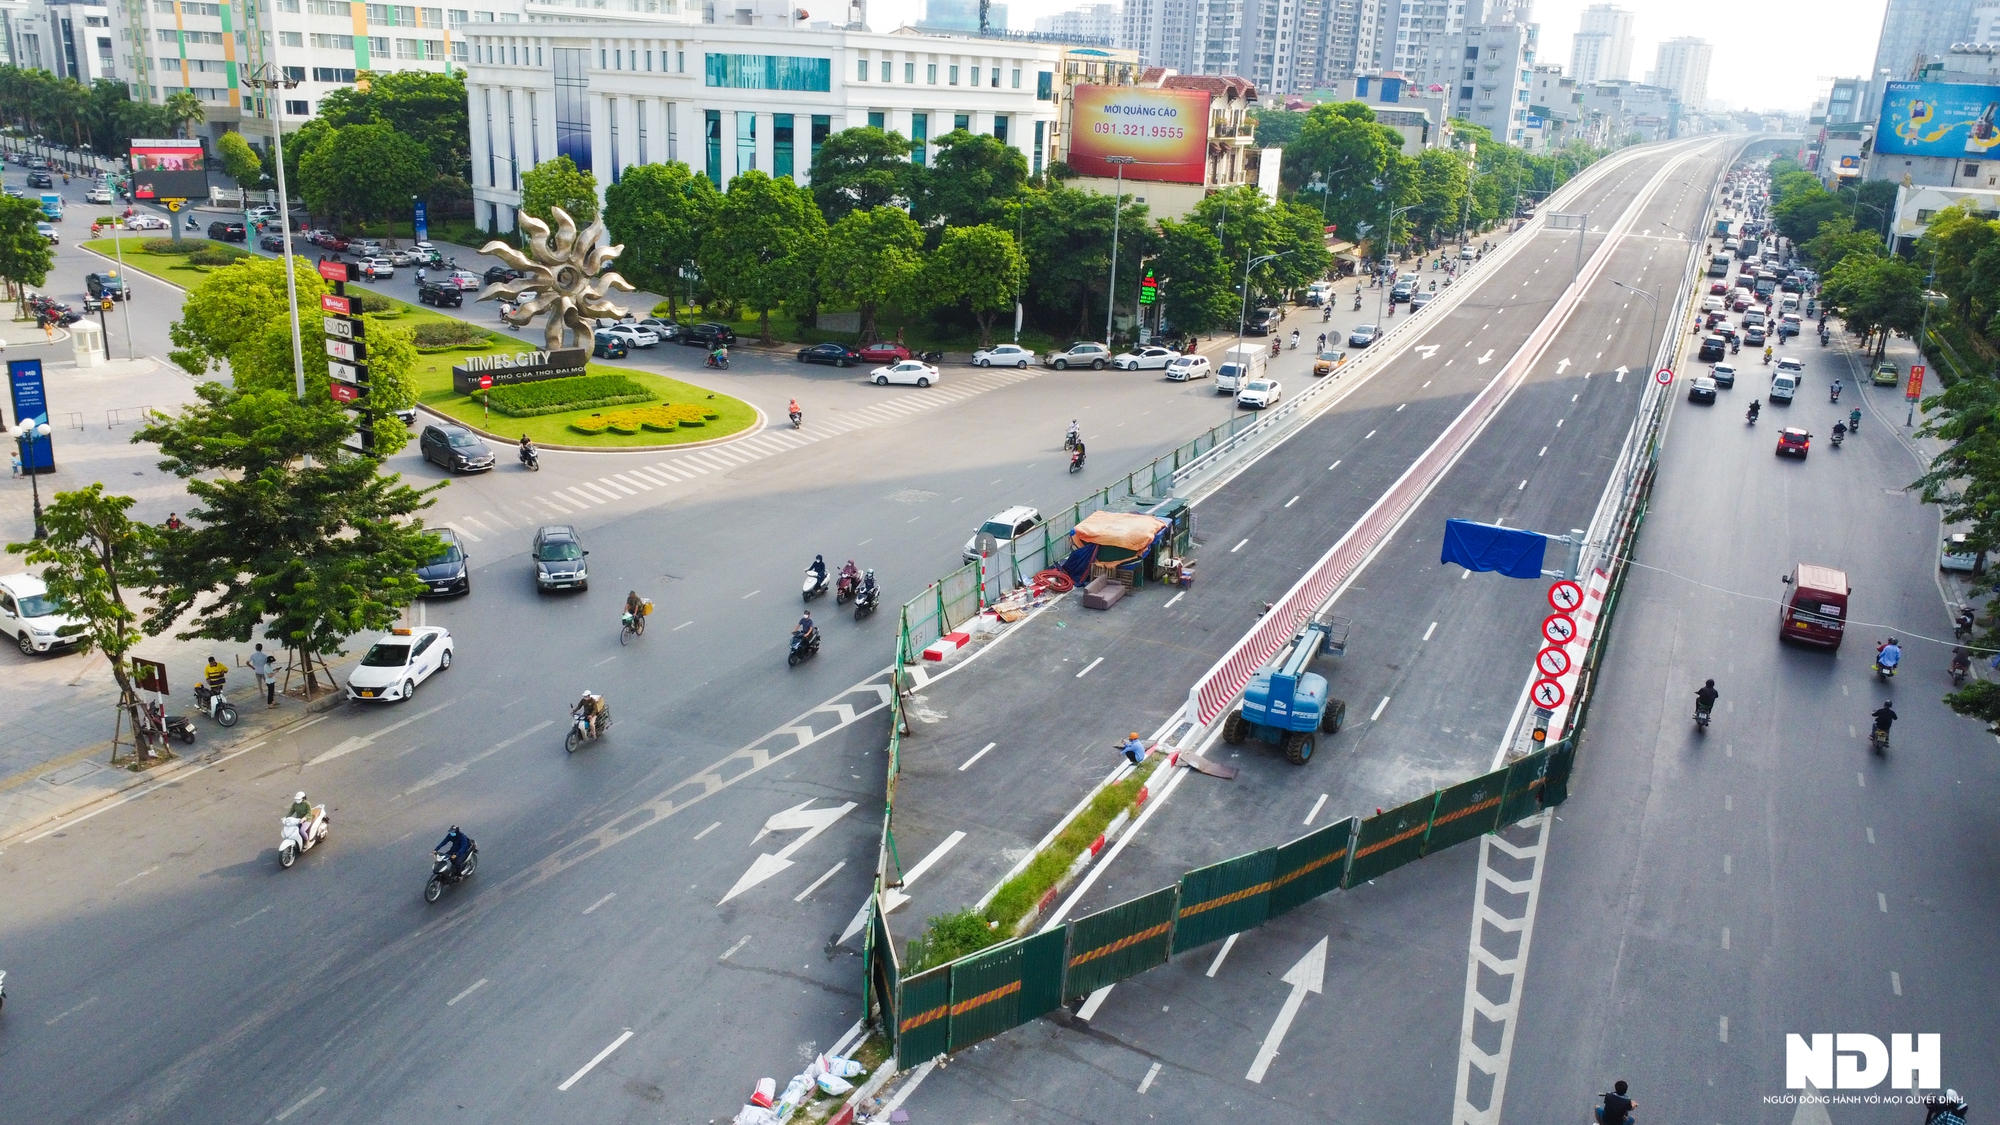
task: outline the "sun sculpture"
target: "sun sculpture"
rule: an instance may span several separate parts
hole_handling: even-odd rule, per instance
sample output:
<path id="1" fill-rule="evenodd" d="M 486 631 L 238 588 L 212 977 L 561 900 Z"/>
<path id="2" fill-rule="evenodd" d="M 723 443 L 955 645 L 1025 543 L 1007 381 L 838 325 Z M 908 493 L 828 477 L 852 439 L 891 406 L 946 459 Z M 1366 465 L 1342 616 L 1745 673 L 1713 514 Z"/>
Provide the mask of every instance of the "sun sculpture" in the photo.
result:
<path id="1" fill-rule="evenodd" d="M 607 229 L 597 220 L 579 235 L 574 218 L 560 208 L 551 208 L 557 227 L 552 235 L 548 224 L 532 216 L 520 214 L 518 222 L 531 236 L 527 243 L 531 258 L 501 241 L 488 242 L 480 252 L 494 255 L 526 276 L 489 285 L 479 295 L 479 301 L 503 298 L 514 303 L 514 308 L 501 314 L 506 323 L 522 328 L 546 313 L 546 348 L 551 351 L 562 349 L 565 325 L 572 331 L 576 347 L 590 347 L 594 332 L 593 317 L 624 318 L 628 310 L 606 300 L 609 290 L 635 291 L 633 285 L 607 267 L 622 253 L 623 245 L 603 246 Z"/>

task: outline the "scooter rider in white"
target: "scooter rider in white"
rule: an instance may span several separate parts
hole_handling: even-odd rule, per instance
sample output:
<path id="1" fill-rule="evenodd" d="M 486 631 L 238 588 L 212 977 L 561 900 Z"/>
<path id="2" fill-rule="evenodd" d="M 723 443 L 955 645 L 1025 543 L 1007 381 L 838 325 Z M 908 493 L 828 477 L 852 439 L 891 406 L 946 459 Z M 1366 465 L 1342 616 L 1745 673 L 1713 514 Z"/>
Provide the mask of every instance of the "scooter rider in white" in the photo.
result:
<path id="1" fill-rule="evenodd" d="M 305 791 L 299 791 L 295 793 L 294 801 L 286 815 L 303 820 L 312 816 L 313 806 L 308 802 Z"/>

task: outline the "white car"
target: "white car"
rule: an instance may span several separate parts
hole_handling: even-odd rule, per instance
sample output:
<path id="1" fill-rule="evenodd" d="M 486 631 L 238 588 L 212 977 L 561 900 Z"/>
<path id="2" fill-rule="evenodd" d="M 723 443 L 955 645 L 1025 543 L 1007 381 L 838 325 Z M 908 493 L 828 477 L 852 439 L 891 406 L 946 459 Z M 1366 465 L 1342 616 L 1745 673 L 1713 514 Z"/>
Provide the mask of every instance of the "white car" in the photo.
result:
<path id="1" fill-rule="evenodd" d="M 275 218 L 278 213 L 276 207 L 268 205 L 260 205 L 246 211 L 246 221 L 253 223 L 266 219 Z"/>
<path id="2" fill-rule="evenodd" d="M 109 204 L 113 202 L 112 192 L 102 186 L 93 188 L 86 193 L 86 202 L 94 204 Z"/>
<path id="3" fill-rule="evenodd" d="M 62 612 L 62 606 L 48 595 L 46 586 L 39 577 L 25 573 L 0 577 L 0 634 L 10 635 L 25 656 L 71 647 L 83 639 L 86 623 Z"/>
<path id="4" fill-rule="evenodd" d="M 399 701 L 411 698 L 419 685 L 433 673 L 451 667 L 453 653 L 452 638 L 446 628 L 431 626 L 395 629 L 384 635 L 371 647 L 350 675 L 347 694 L 350 700 Z"/>
<path id="5" fill-rule="evenodd" d="M 1113 361 L 1113 366 L 1119 370 L 1164 369 L 1181 354 L 1165 347 L 1155 346 L 1146 346 L 1118 356 Z"/>
<path id="6" fill-rule="evenodd" d="M 1206 378 L 1212 373 L 1211 364 L 1207 357 L 1197 354 L 1179 355 L 1169 362 L 1165 371 L 1165 378 L 1170 381 L 1187 381 Z"/>
<path id="7" fill-rule="evenodd" d="M 648 348 L 656 346 L 660 341 L 659 336 L 649 329 L 640 327 L 636 324 L 622 322 L 605 329 L 608 333 L 625 341 L 629 347 Z"/>
<path id="8" fill-rule="evenodd" d="M 975 351 L 972 356 L 972 362 L 979 367 L 1005 366 L 1028 367 L 1035 357 L 1031 351 L 1011 343 Z"/>
<path id="9" fill-rule="evenodd" d="M 136 214 L 130 218 L 125 220 L 125 227 L 130 230 L 160 230 L 169 229 L 170 225 L 166 219 L 150 214 Z"/>
<path id="10" fill-rule="evenodd" d="M 1252 379 L 1238 392 L 1237 401 L 1240 406 L 1259 408 L 1266 407 L 1278 402 L 1281 392 L 1281 386 L 1278 381 L 1269 379 Z"/>
<path id="11" fill-rule="evenodd" d="M 913 384 L 919 387 L 929 387 L 938 381 L 939 373 L 935 366 L 912 359 L 873 369 L 870 374 L 870 379 L 875 385 L 886 386 L 892 383 Z"/>
<path id="12" fill-rule="evenodd" d="M 360 272 L 363 277 L 377 279 L 393 278 L 395 271 L 394 263 L 386 256 L 364 258 L 360 264 Z"/>
<path id="13" fill-rule="evenodd" d="M 36 222 L 36 231 L 52 244 L 60 244 L 60 229 L 48 222 Z"/>

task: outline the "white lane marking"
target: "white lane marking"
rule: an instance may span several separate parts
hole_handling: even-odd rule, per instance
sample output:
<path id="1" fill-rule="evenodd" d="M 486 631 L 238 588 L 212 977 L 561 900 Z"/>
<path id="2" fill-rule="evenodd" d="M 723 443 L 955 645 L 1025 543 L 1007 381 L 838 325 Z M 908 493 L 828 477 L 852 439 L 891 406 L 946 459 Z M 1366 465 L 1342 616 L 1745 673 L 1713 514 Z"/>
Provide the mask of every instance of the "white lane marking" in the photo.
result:
<path id="1" fill-rule="evenodd" d="M 773 832 L 798 831 L 802 834 L 775 853 L 761 853 L 717 904 L 723 904 L 793 866 L 791 856 L 858 806 L 855 802 L 815 809 L 808 808 L 816 798 L 808 799 L 770 816 L 753 839 L 752 844 Z"/>
<path id="2" fill-rule="evenodd" d="M 607 489 L 618 496 L 627 496 L 638 495 L 633 489 L 626 487 L 611 477 L 604 477 L 593 483 L 587 482 L 586 487 Z"/>
<path id="3" fill-rule="evenodd" d="M 756 596 L 757 594 L 761 593 L 761 588 L 749 592 L 741 596 L 740 600 L 746 600 L 750 597 Z"/>
<path id="4" fill-rule="evenodd" d="M 1378 720 L 1390 700 L 1390 696 L 1384 696 L 1370 717 L 1370 722 Z"/>
<path id="5" fill-rule="evenodd" d="M 1302 1006 L 1305 995 L 1322 993 L 1329 937 L 1323 936 L 1302 959 L 1281 978 L 1291 989 L 1245 1077 L 1248 1082 L 1260 1083 L 1277 1057 L 1280 1045 Z"/>
<path id="6" fill-rule="evenodd" d="M 274 905 L 268 905 L 248 916 L 247 916 L 232 923 L 232 928 L 240 926 L 254 920 L 256 918 L 274 909 Z"/>
<path id="7" fill-rule="evenodd" d="M 1723 870 L 1725 875 L 1733 874 L 1733 856 L 1726 854 L 1723 857 Z"/>
<path id="8" fill-rule="evenodd" d="M 1341 461 L 1337 460 L 1333 464 L 1329 466 L 1329 471 L 1336 470 Z"/>
<path id="9" fill-rule="evenodd" d="M 1722 927 L 1721 932 L 1721 948 L 1728 951 L 1731 947 L 1731 936 L 1729 927 Z"/>
<path id="10" fill-rule="evenodd" d="M 1421 639 L 1423 641 L 1428 641 L 1433 636 L 1439 622 L 1433 621 L 1426 630 Z"/>
<path id="11" fill-rule="evenodd" d="M 720 827 L 722 822 L 715 822 L 708 826 L 694 836 L 693 839 L 698 841 L 719 827 Z"/>
<path id="12" fill-rule="evenodd" d="M 1182 590 L 1174 595 L 1168 602 L 1164 604 L 1162 608 L 1169 608 L 1186 595 L 1187 590 Z"/>
<path id="13" fill-rule="evenodd" d="M 424 789 L 461 775 L 472 765 L 554 724 L 554 720 L 545 720 L 471 757 L 464 762 L 443 767 L 405 791 L 403 795 L 412 795 Z"/>
<path id="14" fill-rule="evenodd" d="M 557 1087 L 559 1092 L 566 1091 L 586 1075 L 607 1057 L 621 1047 L 633 1036 L 633 1032 L 628 1029 L 565 1081 Z"/>
<path id="15" fill-rule="evenodd" d="M 1543 811 L 1527 823 L 1539 822 L 1536 843 L 1518 847 L 1496 832 L 1482 836 L 1471 924 L 1452 1125 L 1496 1125 L 1500 1121 L 1542 880 L 1552 815 Z M 1516 861 L 1530 859 L 1533 867 L 1526 878 L 1517 880 L 1492 869 L 1492 851 L 1497 848 Z M 1494 910 L 1487 902 L 1489 883 L 1503 892 L 1509 901 L 1525 893 L 1526 901 L 1519 916 L 1509 917 Z M 1498 1051 L 1487 1052 L 1474 1041 L 1475 1025 L 1481 1020 L 1503 1025 Z M 1519 934 L 1510 958 L 1490 952 L 1482 943 L 1487 931 Z M 1477 1108 L 1467 1100 L 1474 1067 L 1491 1080 L 1486 1108 Z M 1506 999 L 1495 1004 L 1479 989 L 1483 970 L 1507 981 Z"/>
<path id="16" fill-rule="evenodd" d="M 449 706 L 454 700 L 449 700 L 409 717 L 390 724 L 366 736 L 351 737 L 329 750 L 308 761 L 307 766 L 317 765 L 367 747 L 381 737 L 429 716 Z"/>
<path id="17" fill-rule="evenodd" d="M 1544 456 L 1545 456 L 1548 448 L 1545 444 L 1538 453 L 1538 458 Z"/>
<path id="18" fill-rule="evenodd" d="M 1887 913 L 1888 909 L 1886 899 L 1886 895 L 1878 891 L 1878 908 L 1881 913 Z"/>
<path id="19" fill-rule="evenodd" d="M 997 742 L 990 742 L 981 749 L 959 767 L 958 769 L 961 773 L 968 768 L 996 746 Z"/>
<path id="20" fill-rule="evenodd" d="M 1307 826 L 1311 825 L 1328 800 L 1328 794 L 1320 794 L 1302 823 Z"/>
<path id="21" fill-rule="evenodd" d="M 1869 844 L 1874 845 L 1876 842 L 1872 827 L 1868 827 L 1866 830 L 1866 837 Z"/>
<path id="22" fill-rule="evenodd" d="M 1556 424 L 1556 428 L 1560 429 L 1566 419 L 1559 419 Z"/>
<path id="23" fill-rule="evenodd" d="M 161 866 L 156 864 L 129 877 L 115 885 L 119 887 L 122 887 L 159 870 Z"/>
<path id="24" fill-rule="evenodd" d="M 174 773 L 165 779 L 109 804 L 72 818 L 60 821 L 42 832 L 28 838 L 22 843 L 32 843 L 68 829 L 82 822 L 142 798 L 167 786 L 177 784 L 189 776 L 226 763 L 252 750 L 265 745 L 265 740 L 259 740 L 218 759 Z M 324 715 L 291 728 L 295 731 L 325 718 Z"/>
<path id="25" fill-rule="evenodd" d="M 914 1070 L 911 1076 L 883 1106 L 871 1116 L 870 1120 L 890 1121 L 893 1114 L 922 1083 L 937 1065 L 937 1058 L 932 1058 L 925 1061 Z"/>
<path id="26" fill-rule="evenodd" d="M 1240 935 L 1232 932 L 1226 939 L 1204 975 L 1209 978 L 1214 978 Z"/>
<path id="27" fill-rule="evenodd" d="M 794 902 L 802 902 L 823 884 L 832 878 L 845 867 L 845 860 L 841 860 L 823 875 L 808 886 L 794 898 Z"/>
<path id="28" fill-rule="evenodd" d="M 1113 985 L 1106 985 L 1091 993 L 1077 1012 L 1077 1018 L 1086 1023 L 1092 1019 L 1112 991 Z"/>
<path id="29" fill-rule="evenodd" d="M 1287 509 L 1297 502 L 1300 497 L 1296 495 L 1282 506 Z"/>
<path id="30" fill-rule="evenodd" d="M 45 1021 L 45 1026 L 53 1026 L 73 1014 L 95 1005 L 102 998 L 98 996 L 93 996 Z"/>
<path id="31" fill-rule="evenodd" d="M 1152 1084 L 1162 1068 L 1160 1062 L 1153 1062 L 1137 1088 L 1137 1094 L 1145 1094 Z"/>
<path id="32" fill-rule="evenodd" d="M 649 492 L 655 486 L 640 479 L 635 475 L 624 473 L 613 473 L 611 479 Z"/>
<path id="33" fill-rule="evenodd" d="M 1726 1015 L 1719 1018 L 1719 1041 L 1724 1043 L 1728 1042 L 1729 1019 Z"/>
<path id="34" fill-rule="evenodd" d="M 1248 542 L 1247 537 L 1238 542 L 1238 544 L 1231 548 L 1230 553 L 1234 553 L 1240 550 Z"/>
<path id="35" fill-rule="evenodd" d="M 450 527 L 458 533 L 475 542 L 482 542 L 482 537 L 461 526 L 456 526 L 448 523 L 444 526 Z"/>
<path id="36" fill-rule="evenodd" d="M 678 631 L 687 627 L 695 623 L 691 620 L 682 623 L 669 631 Z"/>
<path id="37" fill-rule="evenodd" d="M 323 1095 L 327 1092 L 327 1088 L 322 1086 L 318 1088 L 300 1100 L 276 1115 L 275 1120 L 282 1122 L 295 1113 Z"/>
<path id="38" fill-rule="evenodd" d="M 631 492 L 621 488 L 614 490 L 591 481 L 582 481 L 578 485 L 569 487 L 569 491 L 580 494 L 596 502 L 593 493 L 601 493 L 609 500 L 616 501 Z"/>
<path id="39" fill-rule="evenodd" d="M 900 889 L 908 886 L 945 857 L 967 834 L 963 831 L 955 831 L 904 874 L 899 887 L 886 890 L 882 896 L 884 911 L 892 911 L 909 901 L 909 896 Z"/>
<path id="40" fill-rule="evenodd" d="M 1082 678 L 1097 666 L 1103 662 L 1104 657 L 1098 657 L 1076 674 L 1074 678 Z"/>
<path id="41" fill-rule="evenodd" d="M 1368 440 L 1374 436 L 1375 430 L 1371 430 L 1364 436 L 1364 440 Z"/>
<path id="42" fill-rule="evenodd" d="M 600 661 L 596 662 L 592 667 L 600 667 L 608 663 L 617 658 L 617 654 L 613 654 Z"/>
<path id="43" fill-rule="evenodd" d="M 616 897 L 616 891 L 605 895 L 583 910 L 581 914 L 588 915 L 611 900 Z"/>
<path id="44" fill-rule="evenodd" d="M 490 982 L 487 978 L 482 978 L 462 991 L 447 1002 L 447 1006 L 453 1006 Z"/>
<path id="45" fill-rule="evenodd" d="M 1895 996 L 1902 996 L 1902 986 L 1900 978 L 1900 973 L 1896 971 L 1892 971 L 1890 975 L 1891 977 L 1892 991 Z"/>
<path id="46" fill-rule="evenodd" d="M 1526 486 L 1527 480 L 1524 478 L 1517 487 L 1517 491 L 1524 491 Z"/>
<path id="47" fill-rule="evenodd" d="M 1396 412 L 1400 412 L 1407 407 L 1407 403 L 1400 404 L 1396 409 Z"/>
<path id="48" fill-rule="evenodd" d="M 1865 787 L 1865 778 L 1861 772 L 1857 771 L 1857 781 L 1858 787 Z"/>
<path id="49" fill-rule="evenodd" d="M 570 496 L 561 496 L 565 502 L 574 503 L 580 500 L 591 505 L 602 505 L 604 502 L 574 487 L 570 487 L 565 490 L 574 495 L 575 499 Z"/>
<path id="50" fill-rule="evenodd" d="M 746 935 L 721 954 L 718 960 L 727 960 L 751 940 L 751 935 Z"/>

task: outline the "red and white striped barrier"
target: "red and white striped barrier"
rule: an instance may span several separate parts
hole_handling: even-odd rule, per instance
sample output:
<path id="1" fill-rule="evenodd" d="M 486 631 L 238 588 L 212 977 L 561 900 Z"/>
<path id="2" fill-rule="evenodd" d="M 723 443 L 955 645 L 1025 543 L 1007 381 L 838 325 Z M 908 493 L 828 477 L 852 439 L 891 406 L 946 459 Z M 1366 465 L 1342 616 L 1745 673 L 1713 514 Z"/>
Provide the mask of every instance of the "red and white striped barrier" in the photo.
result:
<path id="1" fill-rule="evenodd" d="M 945 635 L 923 651 L 922 656 L 925 661 L 942 662 L 970 642 L 969 633 L 961 632 L 954 632 Z"/>

